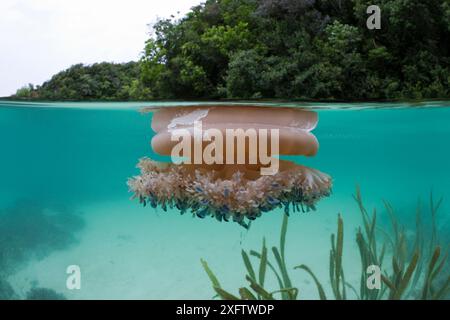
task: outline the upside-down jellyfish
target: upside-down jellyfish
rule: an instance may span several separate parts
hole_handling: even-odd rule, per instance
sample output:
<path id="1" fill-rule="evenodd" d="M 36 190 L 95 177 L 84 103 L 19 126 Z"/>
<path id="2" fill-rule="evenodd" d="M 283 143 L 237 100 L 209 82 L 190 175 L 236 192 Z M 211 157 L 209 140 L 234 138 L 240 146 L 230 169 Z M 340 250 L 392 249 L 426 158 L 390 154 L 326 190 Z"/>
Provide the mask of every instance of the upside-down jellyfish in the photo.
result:
<path id="1" fill-rule="evenodd" d="M 285 213 L 315 209 L 315 205 L 319 199 L 330 194 L 332 182 L 330 176 L 319 171 L 290 161 L 280 160 L 279 155 L 293 155 L 314 156 L 318 150 L 318 141 L 311 131 L 316 127 L 318 120 L 317 113 L 300 109 L 290 108 L 246 106 L 216 106 L 169 107 L 149 110 L 155 112 L 152 119 L 152 128 L 156 133 L 151 142 L 153 150 L 160 155 L 172 155 L 173 163 L 157 162 L 145 157 L 139 161 L 140 175 L 131 178 L 128 182 L 130 189 L 143 205 L 148 204 L 155 208 L 159 205 L 164 211 L 168 208 L 177 208 L 182 214 L 189 211 L 195 216 L 202 218 L 210 215 L 220 221 L 234 221 L 246 227 L 250 221 L 276 208 L 284 208 Z"/>

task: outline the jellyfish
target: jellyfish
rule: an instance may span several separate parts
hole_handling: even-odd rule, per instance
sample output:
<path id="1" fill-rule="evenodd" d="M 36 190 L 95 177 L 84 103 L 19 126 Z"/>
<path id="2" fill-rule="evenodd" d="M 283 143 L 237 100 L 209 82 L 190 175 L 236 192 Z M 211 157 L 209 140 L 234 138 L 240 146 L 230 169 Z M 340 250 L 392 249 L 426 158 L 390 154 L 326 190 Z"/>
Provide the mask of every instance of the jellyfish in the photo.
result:
<path id="1" fill-rule="evenodd" d="M 312 132 L 318 123 L 318 117 L 316 112 L 294 108 L 241 105 L 195 105 L 182 107 L 147 108 L 143 111 L 154 112 L 151 127 L 156 134 L 152 137 L 151 145 L 154 151 L 161 155 L 172 157 L 172 162 L 160 162 L 147 158 L 142 158 L 137 166 L 140 170 L 140 174 L 129 179 L 128 184 L 134 195 L 144 206 L 149 205 L 155 208 L 159 206 L 165 211 L 169 209 L 177 209 L 183 214 L 189 211 L 198 218 L 213 217 L 220 221 L 234 221 L 245 227 L 253 220 L 277 208 L 282 208 L 286 214 L 314 210 L 317 202 L 331 193 L 332 181 L 330 176 L 315 169 L 290 161 L 280 159 L 280 156 L 314 156 L 318 152 L 319 144 Z"/>

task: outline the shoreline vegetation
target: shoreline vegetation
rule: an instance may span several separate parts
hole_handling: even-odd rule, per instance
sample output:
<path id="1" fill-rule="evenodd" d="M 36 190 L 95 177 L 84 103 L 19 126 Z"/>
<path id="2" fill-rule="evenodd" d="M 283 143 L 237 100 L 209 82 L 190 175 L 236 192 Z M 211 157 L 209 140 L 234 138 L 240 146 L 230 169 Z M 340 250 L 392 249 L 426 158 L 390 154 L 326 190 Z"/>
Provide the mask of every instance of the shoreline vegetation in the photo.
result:
<path id="1" fill-rule="evenodd" d="M 208 0 L 202 4 L 194 7 L 181 19 L 162 19 L 153 24 L 151 37 L 147 40 L 140 61 L 119 64 L 105 62 L 89 65 L 77 64 L 55 75 L 49 80 L 38 86 L 30 84 L 17 90 L 15 95 L 1 99 L 32 101 L 141 101 L 164 100 L 257 100 L 261 99 L 318 102 L 332 102 L 445 100 L 450 98 L 450 25 L 450 3 L 444 0 L 421 1 L 417 0 L 380 0 L 377 4 L 381 9 L 381 30 L 368 30 L 366 25 L 368 1 L 280 0 Z"/>
<path id="2" fill-rule="evenodd" d="M 153 103 L 157 102 L 164 103 L 174 103 L 174 104 L 187 102 L 188 103 L 213 103 L 224 104 L 228 103 L 237 104 L 241 103 L 248 104 L 254 103 L 255 104 L 309 104 L 334 104 L 355 104 L 359 103 L 376 104 L 380 103 L 403 104 L 407 104 L 413 106 L 421 106 L 430 103 L 444 103 L 446 107 L 448 102 L 450 102 L 450 97 L 438 98 L 420 98 L 376 99 L 319 99 L 306 99 L 308 98 L 288 99 L 263 98 L 257 99 L 225 98 L 208 98 L 186 99 L 159 99 L 137 100 L 124 100 L 102 99 L 68 99 L 54 100 L 35 98 L 19 97 L 12 95 L 13 96 L 0 97 L 0 102 L 29 103 L 55 103 L 59 102 L 70 103 L 146 103 L 144 102 Z"/>

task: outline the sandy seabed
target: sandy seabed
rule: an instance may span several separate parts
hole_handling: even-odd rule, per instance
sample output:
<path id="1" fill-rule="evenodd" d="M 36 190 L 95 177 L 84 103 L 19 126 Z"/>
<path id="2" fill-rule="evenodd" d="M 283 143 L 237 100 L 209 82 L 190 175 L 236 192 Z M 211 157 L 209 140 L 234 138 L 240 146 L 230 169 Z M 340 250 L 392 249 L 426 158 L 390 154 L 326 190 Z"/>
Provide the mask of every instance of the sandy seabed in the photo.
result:
<path id="1" fill-rule="evenodd" d="M 253 223 L 249 231 L 234 223 L 220 223 L 211 218 L 202 220 L 188 214 L 181 216 L 176 212 L 164 212 L 127 202 L 110 202 L 81 208 L 87 226 L 78 234 L 79 242 L 67 249 L 55 252 L 41 260 L 33 260 L 8 279 L 18 294 L 22 296 L 33 286 L 50 288 L 62 293 L 69 299 L 211 299 L 214 295 L 210 282 L 200 263 L 201 258 L 206 260 L 219 279 L 223 288 L 237 294 L 238 288 L 246 285 L 244 265 L 241 256 L 241 249 L 261 251 L 262 237 L 266 238 L 268 248 L 278 244 L 282 215 L 281 210 L 270 212 Z M 314 271 L 327 289 L 330 236 L 336 229 L 337 212 L 332 205 L 333 201 L 324 201 L 314 213 L 292 214 L 289 223 L 287 238 L 286 257 L 288 268 L 305 263 Z M 344 265 L 347 280 L 358 285 L 360 273 L 360 262 L 353 233 L 359 220 L 359 213 L 355 211 L 343 214 L 345 224 Z M 316 286 L 302 270 L 290 270 L 293 284 L 300 289 L 299 299 L 318 299 Z M 66 268 L 70 265 L 78 265 L 81 269 L 81 290 L 68 290 L 66 286 Z M 278 290 L 274 276 L 268 271 L 267 290 Z M 355 207 L 353 203 L 344 207 Z"/>

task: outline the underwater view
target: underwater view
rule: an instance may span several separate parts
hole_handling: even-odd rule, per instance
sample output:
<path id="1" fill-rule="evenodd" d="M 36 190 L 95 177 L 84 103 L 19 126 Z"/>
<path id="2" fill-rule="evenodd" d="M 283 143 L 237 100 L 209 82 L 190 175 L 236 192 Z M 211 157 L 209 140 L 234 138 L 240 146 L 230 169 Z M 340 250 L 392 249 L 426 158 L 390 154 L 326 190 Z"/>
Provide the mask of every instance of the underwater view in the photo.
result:
<path id="1" fill-rule="evenodd" d="M 450 241 L 450 103 L 437 101 L 417 103 L 262 103 L 152 102 L 126 103 L 86 102 L 18 102 L 0 101 L 0 299 L 301 299 L 450 299 L 450 267 L 448 256 Z M 252 164 L 211 166 L 170 163 L 174 141 L 167 136 L 175 128 L 193 128 L 193 116 L 204 119 L 204 126 L 242 127 L 280 128 L 279 160 L 276 156 L 277 172 L 273 176 L 257 171 L 266 168 L 260 158 Z M 214 156 L 229 154 L 215 150 Z"/>

